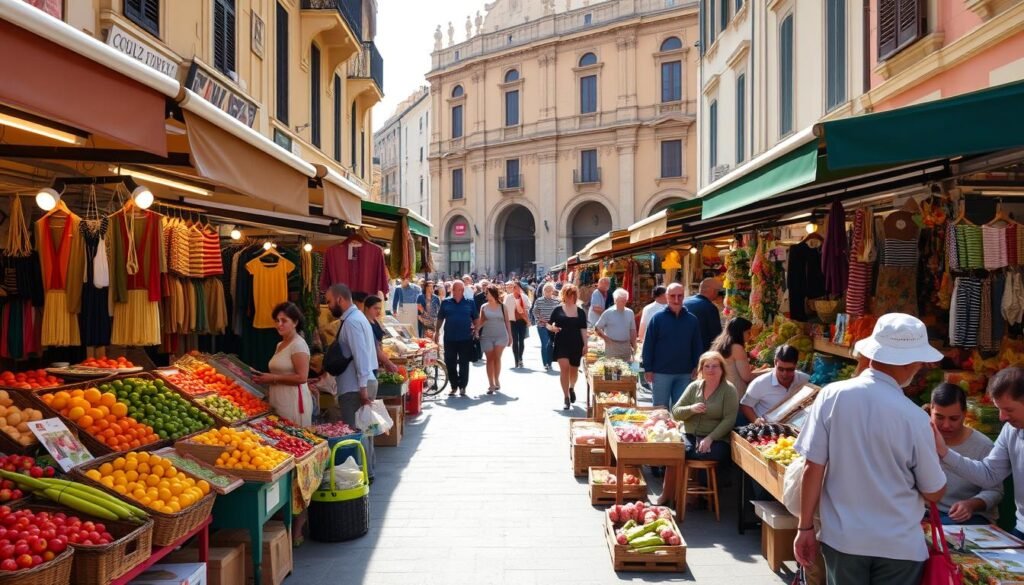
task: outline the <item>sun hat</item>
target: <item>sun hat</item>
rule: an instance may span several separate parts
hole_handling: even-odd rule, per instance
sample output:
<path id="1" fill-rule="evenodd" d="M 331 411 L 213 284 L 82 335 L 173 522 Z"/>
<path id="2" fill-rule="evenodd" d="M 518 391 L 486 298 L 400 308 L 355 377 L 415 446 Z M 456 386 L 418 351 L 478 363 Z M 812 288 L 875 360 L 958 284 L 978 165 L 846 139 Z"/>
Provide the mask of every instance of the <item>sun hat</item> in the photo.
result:
<path id="1" fill-rule="evenodd" d="M 929 344 L 927 330 L 922 321 L 910 315 L 899 313 L 889 313 L 879 318 L 870 337 L 857 341 L 854 348 L 855 353 L 884 364 L 900 366 L 917 362 L 932 363 L 941 361 L 944 355 Z"/>

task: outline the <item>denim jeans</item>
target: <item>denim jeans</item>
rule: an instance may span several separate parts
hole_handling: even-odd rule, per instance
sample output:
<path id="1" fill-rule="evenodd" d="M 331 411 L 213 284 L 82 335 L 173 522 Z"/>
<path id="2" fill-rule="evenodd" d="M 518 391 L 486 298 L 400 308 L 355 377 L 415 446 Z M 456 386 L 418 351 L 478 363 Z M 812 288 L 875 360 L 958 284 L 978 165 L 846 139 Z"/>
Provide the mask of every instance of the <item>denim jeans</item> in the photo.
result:
<path id="1" fill-rule="evenodd" d="M 685 389 L 691 381 L 690 374 L 667 374 L 655 373 L 654 378 L 652 394 L 652 404 L 656 407 L 660 406 L 671 409 L 681 397 Z"/>
<path id="2" fill-rule="evenodd" d="M 537 330 L 540 342 L 541 350 L 542 362 L 545 367 L 552 366 L 553 348 L 553 339 L 551 334 L 543 325 L 538 325 Z"/>
<path id="3" fill-rule="evenodd" d="M 518 364 L 523 361 L 523 355 L 525 347 L 525 339 L 527 335 L 529 326 L 526 321 L 515 320 L 511 324 L 512 343 L 511 344 L 515 362 Z"/>

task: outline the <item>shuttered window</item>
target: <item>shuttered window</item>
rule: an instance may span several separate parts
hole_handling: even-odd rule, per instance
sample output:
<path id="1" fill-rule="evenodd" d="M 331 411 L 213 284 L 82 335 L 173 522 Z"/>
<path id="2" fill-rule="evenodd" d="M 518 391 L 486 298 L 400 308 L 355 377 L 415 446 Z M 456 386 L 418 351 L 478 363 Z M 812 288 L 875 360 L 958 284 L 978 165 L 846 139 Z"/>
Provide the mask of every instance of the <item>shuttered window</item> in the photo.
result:
<path id="1" fill-rule="evenodd" d="M 736 164 L 740 163 L 745 160 L 746 104 L 746 90 L 745 75 L 737 76 L 736 86 Z"/>
<path id="2" fill-rule="evenodd" d="M 589 75 L 580 78 L 580 114 L 593 113 L 597 111 L 597 75 Z"/>
<path id="3" fill-rule="evenodd" d="M 234 0 L 214 0 L 213 39 L 213 55 L 215 68 L 225 74 L 236 72 L 236 23 L 235 4 Z"/>
<path id="4" fill-rule="evenodd" d="M 927 11 L 923 0 L 878 0 L 878 21 L 877 25 L 878 43 L 878 60 L 883 61 L 920 38 L 926 30 L 926 19 Z"/>
<path id="5" fill-rule="evenodd" d="M 519 109 L 519 90 L 514 90 L 505 92 L 505 127 L 518 126 L 520 122 Z"/>
<path id="6" fill-rule="evenodd" d="M 661 142 L 661 178 L 682 177 L 682 140 L 669 140 Z"/>
<path id="7" fill-rule="evenodd" d="M 158 37 L 159 37 L 159 0 L 125 0 L 124 11 L 126 17 L 133 22 L 145 30 Z"/>
<path id="8" fill-rule="evenodd" d="M 288 89 L 289 81 L 289 16 L 287 10 L 280 4 L 276 5 L 276 39 L 276 115 L 277 119 L 287 125 L 289 120 L 289 93 Z"/>
<path id="9" fill-rule="evenodd" d="M 708 3 L 709 10 L 708 27 L 708 46 L 713 45 L 715 42 L 717 30 L 716 9 L 717 0 L 710 0 Z"/>
<path id="10" fill-rule="evenodd" d="M 724 31 L 727 28 L 730 18 L 729 6 L 730 0 L 721 0 L 720 3 L 719 15 L 720 19 L 720 30 Z"/>
<path id="11" fill-rule="evenodd" d="M 358 154 L 357 131 L 357 114 L 356 103 L 353 101 L 350 112 L 350 138 L 351 168 L 354 173 L 356 171 Z"/>
<path id="12" fill-rule="evenodd" d="M 310 116 L 311 132 L 311 140 L 313 145 L 319 148 L 321 145 L 321 53 L 319 48 L 314 44 L 311 45 L 310 66 L 311 118 Z"/>
<path id="13" fill-rule="evenodd" d="M 846 0 L 826 0 L 826 42 L 827 112 L 846 102 Z"/>
<path id="14" fill-rule="evenodd" d="M 463 169 L 460 168 L 452 170 L 452 199 L 463 199 L 464 195 L 463 186 Z"/>
<path id="15" fill-rule="evenodd" d="M 451 127 L 452 139 L 461 138 L 463 135 L 463 105 L 458 105 L 453 107 L 452 108 L 452 114 Z"/>
<path id="16" fill-rule="evenodd" d="M 341 96 L 342 90 L 341 79 L 339 75 L 335 74 L 333 80 L 333 111 L 334 121 L 333 136 L 334 158 L 336 161 L 341 162 L 342 154 L 342 101 Z"/>
<path id="17" fill-rule="evenodd" d="M 793 46 L 793 16 L 789 15 L 782 21 L 779 34 L 780 38 L 779 49 L 779 119 L 780 137 L 792 132 L 794 122 L 793 103 L 794 99 Z"/>
<path id="18" fill-rule="evenodd" d="M 709 107 L 709 165 L 712 170 L 718 165 L 718 106 L 717 101 L 712 101 Z"/>

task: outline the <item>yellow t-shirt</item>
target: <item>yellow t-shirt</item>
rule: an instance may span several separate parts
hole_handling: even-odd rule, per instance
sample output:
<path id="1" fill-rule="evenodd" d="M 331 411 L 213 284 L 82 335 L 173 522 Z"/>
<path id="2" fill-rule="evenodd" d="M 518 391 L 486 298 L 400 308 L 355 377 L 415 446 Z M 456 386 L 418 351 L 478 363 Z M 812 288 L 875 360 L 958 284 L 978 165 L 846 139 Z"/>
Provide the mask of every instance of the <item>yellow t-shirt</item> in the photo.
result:
<path id="1" fill-rule="evenodd" d="M 247 270 L 253 277 L 255 314 L 253 322 L 253 328 L 274 328 L 275 322 L 272 316 L 273 308 L 278 304 L 288 300 L 288 292 L 287 288 L 288 274 L 295 269 L 295 265 L 290 261 L 282 257 L 274 264 L 265 264 L 259 257 L 248 262 L 245 266 Z"/>

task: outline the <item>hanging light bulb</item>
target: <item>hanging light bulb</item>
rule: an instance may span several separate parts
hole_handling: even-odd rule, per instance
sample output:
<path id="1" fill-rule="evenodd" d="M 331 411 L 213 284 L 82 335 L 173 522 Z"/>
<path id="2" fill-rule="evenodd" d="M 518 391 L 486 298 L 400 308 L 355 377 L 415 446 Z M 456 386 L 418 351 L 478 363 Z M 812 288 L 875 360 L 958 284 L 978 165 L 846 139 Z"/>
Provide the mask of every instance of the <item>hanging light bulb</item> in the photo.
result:
<path id="1" fill-rule="evenodd" d="M 696 245 L 691 245 L 689 252 L 692 255 L 696 255 L 698 252 Z"/>
<path id="2" fill-rule="evenodd" d="M 232 240 L 240 240 L 242 236 L 242 232 L 239 229 L 235 228 L 230 231 L 230 236 Z"/>
<path id="3" fill-rule="evenodd" d="M 809 222 L 805 227 L 806 232 L 809 234 L 813 234 L 817 232 L 818 228 L 817 224 L 813 223 L 814 222 Z"/>
<path id="4" fill-rule="evenodd" d="M 52 188 L 47 187 L 40 190 L 35 197 L 36 204 L 44 211 L 49 211 L 55 208 L 60 198 L 60 194 Z"/>
<path id="5" fill-rule="evenodd" d="M 273 245 L 270 241 L 266 241 L 263 245 L 263 249 L 265 250 L 269 250 L 271 249 Z"/>
<path id="6" fill-rule="evenodd" d="M 303 245 L 303 250 L 308 253 L 312 251 L 313 247 L 311 243 L 307 242 Z"/>
<path id="7" fill-rule="evenodd" d="M 153 194 L 146 186 L 137 186 L 132 192 L 132 197 L 135 203 L 135 205 L 141 209 L 148 209 L 153 203 L 155 199 Z"/>
<path id="8" fill-rule="evenodd" d="M 384 254 L 386 255 L 390 255 L 391 253 L 391 249 L 392 248 L 388 247 L 384 249 Z"/>

